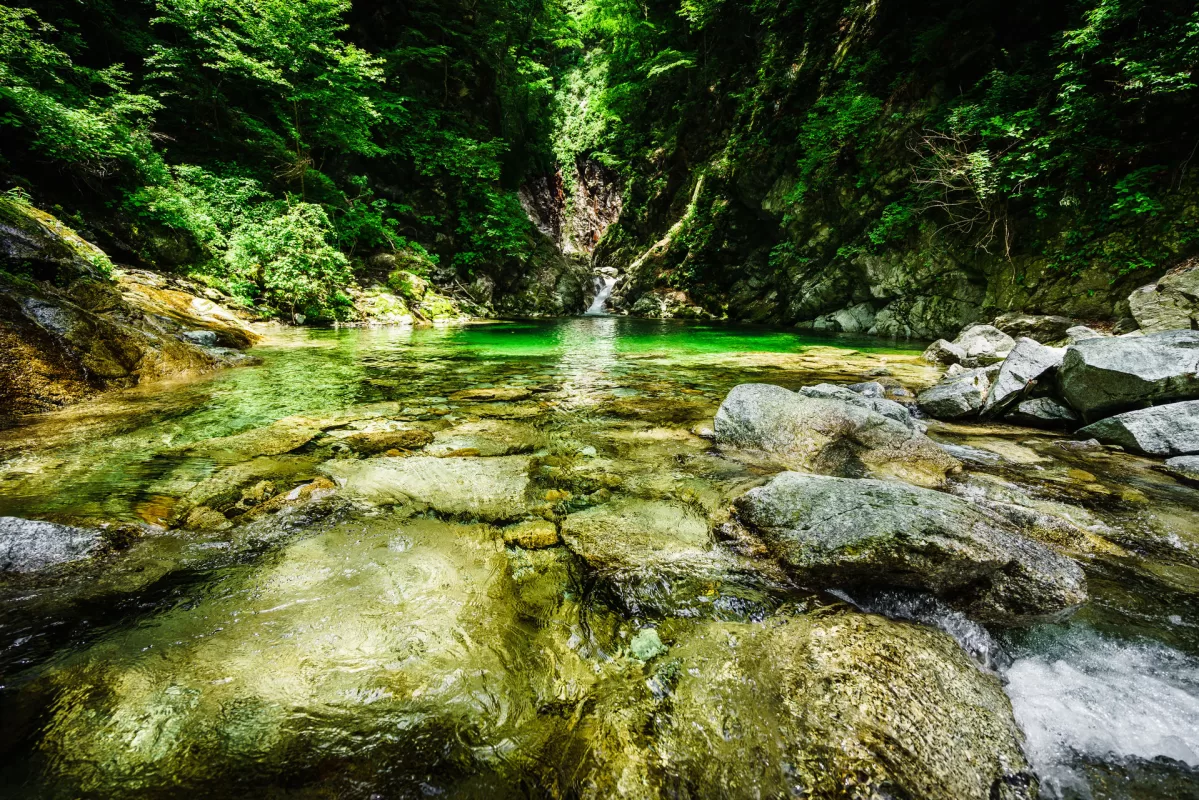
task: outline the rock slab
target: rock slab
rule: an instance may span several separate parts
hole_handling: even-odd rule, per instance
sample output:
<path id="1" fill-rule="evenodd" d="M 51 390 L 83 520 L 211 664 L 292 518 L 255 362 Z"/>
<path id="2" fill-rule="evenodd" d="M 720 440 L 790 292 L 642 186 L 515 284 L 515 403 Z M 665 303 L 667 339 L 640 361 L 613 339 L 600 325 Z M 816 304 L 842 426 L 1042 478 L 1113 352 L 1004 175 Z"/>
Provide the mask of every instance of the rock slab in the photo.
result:
<path id="1" fill-rule="evenodd" d="M 926 486 L 943 485 L 947 474 L 959 470 L 961 465 L 927 437 L 910 426 L 858 404 L 870 400 L 859 395 L 855 402 L 828 397 L 806 397 L 777 386 L 762 384 L 743 384 L 732 389 L 715 416 L 715 434 L 720 445 L 764 452 L 775 462 L 789 469 L 852 477 L 893 477 Z"/>
<path id="2" fill-rule="evenodd" d="M 1104 419 L 1079 430 L 1076 435 L 1081 438 L 1094 438 L 1106 444 L 1114 444 L 1139 453 L 1158 456 L 1179 456 L 1199 453 L 1199 401 L 1185 401 L 1128 412 Z"/>
<path id="3" fill-rule="evenodd" d="M 778 475 L 769 484 L 752 490 L 735 502 L 739 519 L 759 535 L 797 578 L 823 588 L 892 586 L 930 591 L 980 621 L 1002 625 L 1025 624 L 1067 616 L 1087 599 L 1085 578 L 1078 564 L 1041 544 L 1022 537 L 1008 522 L 952 495 L 885 481 L 840 479 L 789 472 Z"/>
<path id="4" fill-rule="evenodd" d="M 1173 331 L 1132 338 L 1108 337 L 1081 340 L 1068 348 L 1059 372 L 1061 397 L 1086 419 L 1091 420 L 1155 403 L 1199 398 L 1199 331 Z"/>

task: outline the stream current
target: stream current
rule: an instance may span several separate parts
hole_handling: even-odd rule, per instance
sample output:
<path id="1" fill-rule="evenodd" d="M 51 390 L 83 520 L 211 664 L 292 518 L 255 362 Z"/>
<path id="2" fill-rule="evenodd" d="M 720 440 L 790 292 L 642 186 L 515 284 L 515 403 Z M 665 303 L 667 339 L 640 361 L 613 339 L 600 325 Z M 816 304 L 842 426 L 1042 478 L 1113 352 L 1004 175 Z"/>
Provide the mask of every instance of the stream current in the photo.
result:
<path id="1" fill-rule="evenodd" d="M 774 580 L 699 587 L 669 581 L 605 586 L 561 546 L 533 550 L 504 544 L 511 519 L 550 518 L 607 503 L 667 502 L 717 520 L 732 499 L 770 474 L 729 457 L 699 435 L 729 390 L 738 383 L 855 383 L 881 375 L 915 391 L 937 380 L 914 346 L 864 339 L 818 339 L 784 331 L 593 316 L 571 319 L 424 329 L 295 330 L 276 334 L 254 351 L 264 363 L 199 380 L 114 393 L 0 433 L 0 515 L 108 526 L 106 552 L 84 562 L 0 578 L 0 797 L 232 797 L 603 796 L 577 766 L 607 747 L 634 766 L 651 742 L 621 734 L 628 709 L 664 694 L 663 663 L 701 620 L 759 621 L 780 609 L 836 600 L 947 630 L 981 665 L 1002 675 L 1044 796 L 1075 798 L 1199 797 L 1199 491 L 1154 470 L 1155 462 L 1110 451 L 1063 448 L 1059 435 L 1006 426 L 931 425 L 928 433 L 967 465 L 958 493 L 1052 507 L 1112 545 L 1084 562 L 1092 600 L 1066 624 L 992 632 L 921 597 L 821 597 Z M 245 470 L 282 498 L 322 475 L 322 464 L 345 458 L 351 436 L 396 428 L 428 432 L 427 454 L 455 458 L 527 459 L 532 481 L 527 507 L 488 515 L 437 513 L 420 505 L 330 495 L 259 515 L 250 497 L 238 524 L 178 525 L 189 498 L 232 470 Z M 260 429 L 279 431 L 280 419 L 304 433 L 294 447 L 269 437 L 220 439 Z M 748 700 L 733 712 L 743 727 L 771 717 Z M 737 796 L 736 786 L 710 786 L 707 796 Z"/>

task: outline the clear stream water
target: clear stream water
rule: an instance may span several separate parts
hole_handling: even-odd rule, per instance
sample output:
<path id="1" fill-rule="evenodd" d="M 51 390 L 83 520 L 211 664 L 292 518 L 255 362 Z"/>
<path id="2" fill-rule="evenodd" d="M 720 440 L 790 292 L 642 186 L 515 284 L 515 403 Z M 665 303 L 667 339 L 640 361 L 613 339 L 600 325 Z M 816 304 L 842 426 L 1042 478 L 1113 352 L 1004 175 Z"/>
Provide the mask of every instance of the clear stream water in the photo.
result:
<path id="1" fill-rule="evenodd" d="M 598 587 L 561 549 L 507 549 L 489 524 L 331 498 L 219 531 L 166 529 L 182 501 L 220 470 L 252 465 L 284 492 L 317 476 L 319 464 L 342 453 L 339 437 L 389 421 L 430 431 L 435 453 L 529 454 L 537 468 L 538 512 L 564 513 L 623 498 L 664 499 L 717 515 L 735 495 L 767 477 L 760 469 L 729 459 L 692 431 L 707 424 L 730 387 L 749 380 L 797 387 L 818 382 L 853 383 L 881 373 L 914 390 L 937 379 L 913 346 L 872 340 L 806 338 L 789 331 L 595 317 L 426 329 L 297 330 L 279 333 L 255 351 L 264 363 L 194 381 L 113 394 L 0 433 L 0 515 L 109 524 L 113 551 L 88 562 L 0 581 L 0 797 L 262 797 L 574 796 L 588 794 L 574 770 L 606 736 L 618 738 L 625 699 L 658 685 L 653 666 L 632 658 L 647 625 L 668 649 L 703 618 L 752 621 L 806 596 L 797 589 L 757 583 L 682 594 L 679 586 Z M 1064 449 L 1055 435 L 1014 428 L 933 424 L 929 433 L 968 465 L 961 493 L 1050 504 L 1114 545 L 1085 562 L 1093 600 L 1067 624 L 1014 632 L 989 631 L 928 601 L 897 597 L 847 598 L 865 608 L 942 627 L 1004 679 L 1045 796 L 1077 798 L 1199 797 L 1199 492 L 1157 472 L 1149 460 L 1107 452 Z M 195 445 L 299 416 L 324 432 L 288 454 L 208 453 Z M 736 709 L 742 725 L 754 725 L 757 710 Z M 485 389 L 508 399 L 487 403 Z"/>

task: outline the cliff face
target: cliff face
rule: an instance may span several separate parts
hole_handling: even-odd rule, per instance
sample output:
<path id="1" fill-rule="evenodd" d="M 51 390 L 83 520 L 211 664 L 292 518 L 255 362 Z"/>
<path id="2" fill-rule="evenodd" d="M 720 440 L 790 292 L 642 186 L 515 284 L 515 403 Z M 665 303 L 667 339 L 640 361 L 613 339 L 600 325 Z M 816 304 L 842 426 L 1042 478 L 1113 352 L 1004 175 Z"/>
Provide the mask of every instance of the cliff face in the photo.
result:
<path id="1" fill-rule="evenodd" d="M 870 0 L 845 7 L 824 2 L 769 9 L 721 3 L 703 5 L 708 16 L 671 32 L 658 46 L 669 44 L 679 67 L 657 80 L 637 82 L 632 67 L 609 66 L 622 96 L 640 96 L 620 117 L 620 139 L 635 143 L 624 152 L 628 190 L 621 216 L 595 252 L 596 265 L 616 268 L 622 275 L 613 303 L 636 313 L 719 316 L 809 328 L 919 337 L 938 337 L 1006 311 L 1061 314 L 1095 322 L 1129 318 L 1128 295 L 1194 255 L 1199 244 L 1199 187 L 1192 157 L 1199 130 L 1194 117 L 1196 48 L 1177 39 L 1197 13 L 1185 4 L 1083 2 L 1067 9 L 1021 2 L 1006 10 L 984 0 L 959 4 Z M 1133 61 L 1162 80 L 1157 89 L 1128 72 Z"/>

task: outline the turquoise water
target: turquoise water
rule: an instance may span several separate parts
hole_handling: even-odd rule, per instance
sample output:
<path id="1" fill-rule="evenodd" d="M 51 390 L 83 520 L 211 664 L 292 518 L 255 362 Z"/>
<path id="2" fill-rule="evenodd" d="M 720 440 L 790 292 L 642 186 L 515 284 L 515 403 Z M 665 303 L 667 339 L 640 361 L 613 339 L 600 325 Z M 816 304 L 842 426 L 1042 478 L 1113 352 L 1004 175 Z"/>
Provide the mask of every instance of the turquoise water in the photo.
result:
<path id="1" fill-rule="evenodd" d="M 338 466 L 372 464 L 346 454 L 349 437 L 398 429 L 426 433 L 425 454 L 518 464 L 531 481 L 516 517 L 540 523 L 612 504 L 682 530 L 717 526 L 734 498 L 772 473 L 725 454 L 700 435 L 731 387 L 750 380 L 788 386 L 878 379 L 915 390 L 938 379 L 913 344 L 810 336 L 768 329 L 592 317 L 578 319 L 413 329 L 280 330 L 254 351 L 263 363 L 186 382 L 115 393 L 6 431 L 0 444 L 0 514 L 106 526 L 107 551 L 79 565 L 0 581 L 0 797 L 656 797 L 655 730 L 671 719 L 672 652 L 703 653 L 705 625 L 757 626 L 768 618 L 834 602 L 783 580 L 771 566 L 712 543 L 718 562 L 699 561 L 688 574 L 600 576 L 564 547 L 504 547 L 511 521 L 326 494 L 262 516 L 248 495 L 194 525 L 188 513 L 202 488 L 244 469 L 234 487 L 282 500 Z M 1093 599 L 1070 624 L 999 634 L 934 609 L 920 618 L 949 630 L 980 660 L 1003 672 L 1047 796 L 1097 800 L 1199 796 L 1199 524 L 1199 492 L 1155 471 L 1153 462 L 1115 453 L 1063 451 L 1054 435 L 1021 429 L 933 425 L 930 434 L 966 458 L 968 490 L 1065 504 L 1113 547 L 1084 560 Z M 760 741 L 772 741 L 776 710 L 749 687 L 726 712 Z M 742 796 L 732 766 L 725 782 L 689 787 L 691 797 Z M 790 767 L 781 762 L 764 795 L 785 795 Z M 646 664 L 635 655 L 644 628 L 653 627 Z M 880 608 L 905 616 L 892 599 Z"/>

